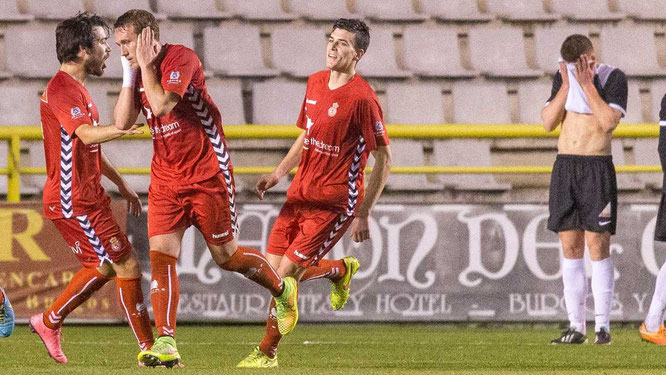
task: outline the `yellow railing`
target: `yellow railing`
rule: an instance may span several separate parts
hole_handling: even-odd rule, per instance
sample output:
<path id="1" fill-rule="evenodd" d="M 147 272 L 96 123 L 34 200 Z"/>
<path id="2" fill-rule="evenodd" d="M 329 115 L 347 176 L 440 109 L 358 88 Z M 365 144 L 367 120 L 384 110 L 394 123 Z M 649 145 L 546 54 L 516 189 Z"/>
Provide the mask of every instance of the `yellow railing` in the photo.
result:
<path id="1" fill-rule="evenodd" d="M 559 128 L 552 132 L 546 132 L 540 125 L 528 124 L 453 124 L 409 125 L 394 124 L 387 126 L 389 138 L 551 138 L 559 136 Z M 0 139 L 9 142 L 7 168 L 0 168 L 0 175 L 8 175 L 8 186 L 7 201 L 17 203 L 20 199 L 20 174 L 46 174 L 45 167 L 20 167 L 20 140 L 33 140 L 42 138 L 40 126 L 0 126 Z M 552 167 L 548 166 L 435 166 L 403 167 L 398 166 L 390 168 L 392 174 L 537 174 L 550 173 Z M 226 139 L 275 139 L 296 138 L 302 131 L 293 125 L 231 125 L 224 128 Z M 659 133 L 659 126 L 652 124 L 620 124 L 614 133 L 614 137 L 635 138 L 656 138 Z M 615 167 L 618 173 L 642 173 L 661 172 L 661 167 L 657 165 L 623 165 Z M 234 167 L 234 174 L 262 174 L 270 172 L 274 167 Z M 149 174 L 150 168 L 130 168 L 118 167 L 121 174 Z M 151 139 L 147 132 L 141 135 L 124 137 L 123 139 Z"/>

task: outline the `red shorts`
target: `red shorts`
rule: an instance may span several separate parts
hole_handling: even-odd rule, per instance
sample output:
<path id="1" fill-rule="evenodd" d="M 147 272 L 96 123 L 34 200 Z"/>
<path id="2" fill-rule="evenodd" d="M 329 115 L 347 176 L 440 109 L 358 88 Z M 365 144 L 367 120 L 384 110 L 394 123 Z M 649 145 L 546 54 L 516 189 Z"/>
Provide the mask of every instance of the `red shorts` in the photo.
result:
<path id="1" fill-rule="evenodd" d="M 193 225 L 202 233 L 207 243 L 220 245 L 233 240 L 237 230 L 234 197 L 234 183 L 232 171 L 221 172 L 206 180 L 197 183 L 175 186 L 151 184 L 149 188 L 148 201 L 148 237 L 175 232 Z"/>
<path id="2" fill-rule="evenodd" d="M 353 217 L 333 211 L 309 205 L 285 203 L 280 212 L 273 226 L 268 240 L 267 253 L 282 256 L 286 255 L 292 262 L 302 267 L 306 267 L 317 264 L 319 260 L 328 253 L 344 234 L 353 220 Z"/>
<path id="3" fill-rule="evenodd" d="M 113 263 L 124 259 L 131 253 L 132 248 L 127 238 L 114 219 L 109 205 L 108 200 L 100 208 L 87 214 L 69 218 L 53 219 L 52 221 L 82 265 L 87 268 L 95 268 L 100 266 L 105 262 Z"/>

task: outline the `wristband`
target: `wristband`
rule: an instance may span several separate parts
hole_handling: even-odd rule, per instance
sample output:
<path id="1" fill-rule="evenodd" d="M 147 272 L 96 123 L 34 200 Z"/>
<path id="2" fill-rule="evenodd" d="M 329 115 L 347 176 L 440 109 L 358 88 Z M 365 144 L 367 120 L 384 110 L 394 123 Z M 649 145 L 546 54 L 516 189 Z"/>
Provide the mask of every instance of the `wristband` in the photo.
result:
<path id="1" fill-rule="evenodd" d="M 135 85 L 137 73 L 137 69 L 133 68 L 131 64 L 127 58 L 121 55 L 121 62 L 123 69 L 123 78 L 122 87 L 129 87 L 133 88 Z"/>

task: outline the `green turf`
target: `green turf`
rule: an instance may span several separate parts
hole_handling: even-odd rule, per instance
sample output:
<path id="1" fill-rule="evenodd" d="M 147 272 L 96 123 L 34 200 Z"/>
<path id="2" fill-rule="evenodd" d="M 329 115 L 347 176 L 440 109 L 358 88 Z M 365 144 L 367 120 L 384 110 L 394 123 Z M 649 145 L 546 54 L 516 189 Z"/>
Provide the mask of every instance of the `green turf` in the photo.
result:
<path id="1" fill-rule="evenodd" d="M 666 348 L 640 342 L 636 328 L 616 328 L 612 330 L 613 342 L 611 346 L 584 345 L 571 347 L 549 345 L 549 341 L 560 333 L 552 327 L 510 326 L 498 328 L 475 328 L 445 325 L 299 325 L 294 332 L 284 338 L 279 353 L 279 368 L 270 370 L 235 369 L 235 364 L 251 351 L 263 334 L 262 326 L 181 326 L 178 330 L 179 349 L 186 367 L 172 370 L 139 368 L 136 364 L 137 347 L 128 328 L 119 326 L 66 326 L 63 330 L 64 341 L 63 348 L 70 361 L 67 365 L 57 364 L 47 356 L 41 341 L 24 326 L 19 326 L 10 338 L 0 340 L 0 373 L 13 375 L 46 373 L 63 374 L 120 374 L 143 373 L 160 374 L 171 370 L 184 374 L 350 374 L 551 374 L 555 373 L 578 374 L 666 374 Z"/>

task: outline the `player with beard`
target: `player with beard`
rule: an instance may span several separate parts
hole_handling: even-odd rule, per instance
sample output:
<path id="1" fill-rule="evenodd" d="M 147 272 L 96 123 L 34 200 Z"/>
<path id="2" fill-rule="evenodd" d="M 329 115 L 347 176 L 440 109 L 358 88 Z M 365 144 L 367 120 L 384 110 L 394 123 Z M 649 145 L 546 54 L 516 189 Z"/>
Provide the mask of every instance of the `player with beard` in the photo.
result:
<path id="1" fill-rule="evenodd" d="M 61 327 L 66 317 L 111 279 L 116 279 L 118 302 L 127 319 L 141 350 L 152 347 L 153 339 L 148 312 L 144 305 L 140 282 L 141 272 L 138 258 L 127 238 L 113 218 L 108 197 L 101 184 L 101 174 L 117 185 L 122 196 L 127 200 L 129 212 L 137 216 L 141 211 L 141 203 L 137 195 L 103 154 L 100 144 L 128 134 L 140 134 L 135 125 L 124 131 L 114 126 L 98 126 L 99 112 L 85 86 L 88 75 L 102 76 L 111 50 L 107 42 L 111 28 L 99 16 L 83 13 L 60 23 L 56 29 L 56 43 L 57 57 L 62 67 L 49 82 L 41 98 L 40 108 L 47 172 L 47 179 L 43 194 L 43 216 L 51 220 L 83 266 L 73 277 L 66 288 L 46 311 L 32 316 L 29 321 L 30 327 L 42 340 L 50 356 L 57 362 L 68 363 L 61 347 Z"/>

